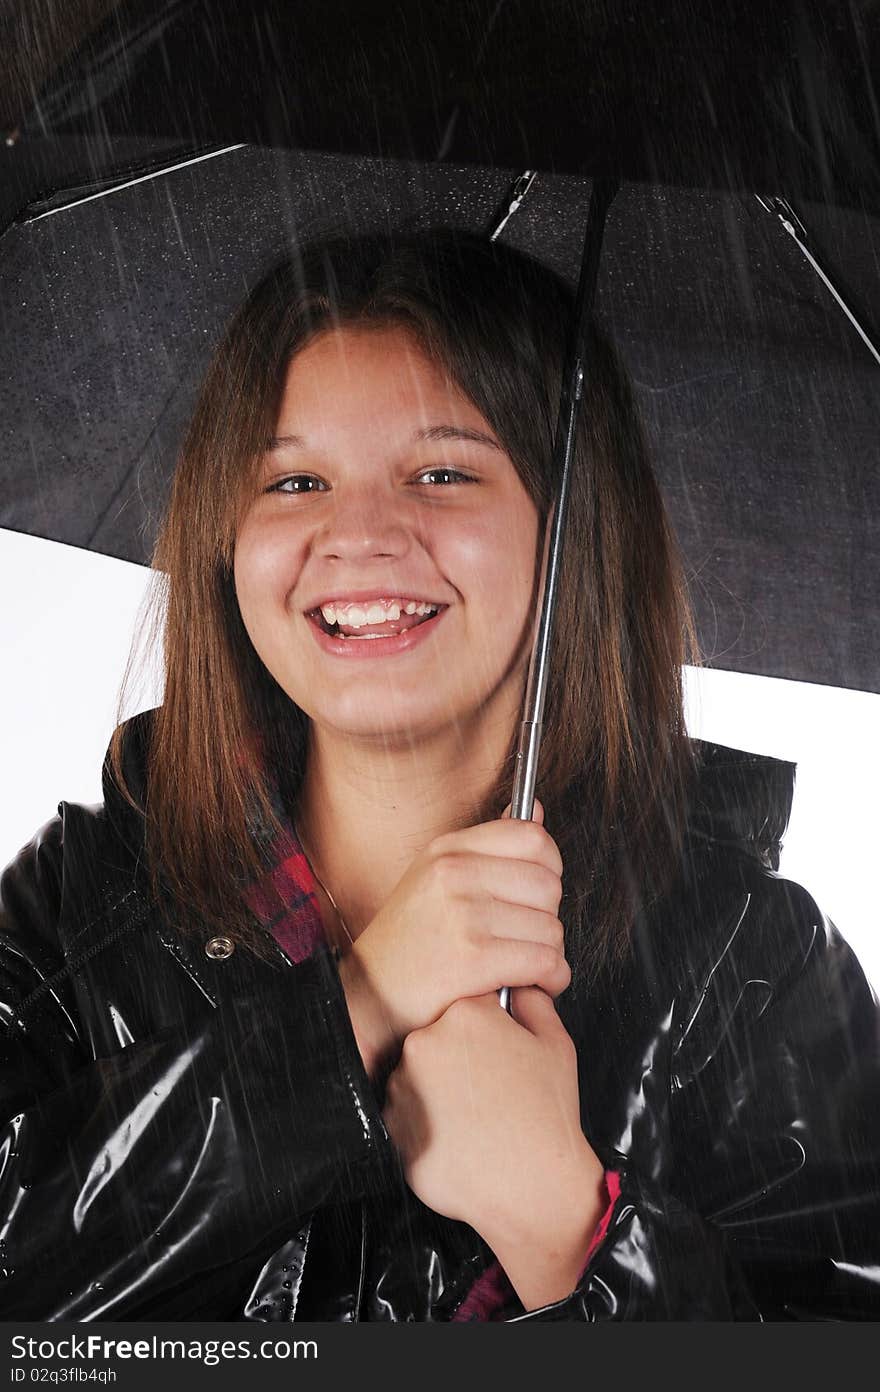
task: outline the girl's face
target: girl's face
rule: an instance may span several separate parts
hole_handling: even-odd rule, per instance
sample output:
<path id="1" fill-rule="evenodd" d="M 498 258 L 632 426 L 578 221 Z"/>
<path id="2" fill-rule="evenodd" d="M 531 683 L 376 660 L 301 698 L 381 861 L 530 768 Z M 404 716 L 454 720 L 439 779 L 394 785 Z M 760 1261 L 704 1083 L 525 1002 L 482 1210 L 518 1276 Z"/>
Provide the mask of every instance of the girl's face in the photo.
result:
<path id="1" fill-rule="evenodd" d="M 352 736 L 405 740 L 483 721 L 515 721 L 529 652 L 536 573 L 538 514 L 512 463 L 482 415 L 402 327 L 348 327 L 321 332 L 290 362 L 274 442 L 260 464 L 258 489 L 239 522 L 234 559 L 235 588 L 244 624 L 260 658 L 285 692 L 318 726 Z"/>

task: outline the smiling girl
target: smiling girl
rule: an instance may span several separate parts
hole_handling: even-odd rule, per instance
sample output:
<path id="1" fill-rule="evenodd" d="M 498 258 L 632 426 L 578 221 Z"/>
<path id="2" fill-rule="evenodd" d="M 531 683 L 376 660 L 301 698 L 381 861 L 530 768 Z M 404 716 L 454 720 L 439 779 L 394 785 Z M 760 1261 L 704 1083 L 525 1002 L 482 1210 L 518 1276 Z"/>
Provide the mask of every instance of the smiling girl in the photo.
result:
<path id="1" fill-rule="evenodd" d="M 691 630 L 679 563 L 623 372 L 602 333 L 591 327 L 587 392 L 578 443 L 534 821 L 507 816 L 553 477 L 552 444 L 571 297 L 559 279 L 521 255 L 472 235 L 440 233 L 328 241 L 277 267 L 251 294 L 215 355 L 188 433 L 155 557 L 163 609 L 166 682 L 163 706 L 119 726 L 108 754 L 102 809 L 65 805 L 3 876 L 4 1110 L 10 1128 L 2 1186 L 7 1319 L 439 1320 L 875 1318 L 878 1039 L 876 1004 L 852 953 L 805 892 L 773 874 L 792 792 L 789 766 L 686 739 L 680 680 Z M 501 986 L 512 987 L 512 1015 L 498 1006 Z"/>

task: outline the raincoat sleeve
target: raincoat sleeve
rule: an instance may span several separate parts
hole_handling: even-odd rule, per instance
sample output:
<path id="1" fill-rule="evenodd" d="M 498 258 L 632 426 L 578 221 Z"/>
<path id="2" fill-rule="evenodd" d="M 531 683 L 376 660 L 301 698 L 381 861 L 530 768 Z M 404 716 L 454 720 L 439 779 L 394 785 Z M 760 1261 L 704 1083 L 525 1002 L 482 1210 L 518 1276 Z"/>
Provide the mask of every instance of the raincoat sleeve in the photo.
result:
<path id="1" fill-rule="evenodd" d="M 56 928 L 62 887 L 61 824 L 57 818 L 22 851 L 0 880 L 0 1318 L 46 1320 L 218 1318 L 217 1310 L 200 1310 L 200 1278 L 225 1267 L 230 1293 L 252 1284 L 253 1270 L 323 1203 L 366 1193 L 390 1144 L 356 1046 L 339 980 L 331 955 L 322 949 L 251 999 L 243 994 L 213 1010 L 206 1001 L 186 1022 L 96 1058 L 88 1036 L 88 1015 L 76 1003 L 85 986 L 62 953 Z"/>
<path id="2" fill-rule="evenodd" d="M 717 961 L 691 978 L 672 1029 L 666 1114 L 652 1118 L 656 1165 L 648 1174 L 635 1163 L 619 1165 L 622 1186 L 605 1234 L 571 1296 L 539 1310 L 507 1316 L 513 1320 L 877 1320 L 880 1316 L 880 1018 L 877 1001 L 851 948 L 800 887 L 769 876 L 747 896 L 747 906 L 733 938 Z"/>

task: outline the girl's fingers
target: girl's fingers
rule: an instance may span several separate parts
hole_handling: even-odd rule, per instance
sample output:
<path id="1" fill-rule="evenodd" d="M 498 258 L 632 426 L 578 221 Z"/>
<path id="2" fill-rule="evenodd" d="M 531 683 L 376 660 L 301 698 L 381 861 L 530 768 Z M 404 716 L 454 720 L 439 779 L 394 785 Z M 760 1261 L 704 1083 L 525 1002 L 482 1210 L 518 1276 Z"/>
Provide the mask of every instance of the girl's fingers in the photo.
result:
<path id="1" fill-rule="evenodd" d="M 513 987 L 538 986 L 551 997 L 559 996 L 571 982 L 571 972 L 568 964 L 558 951 L 545 945 L 532 942 L 520 942 L 507 939 L 499 942 L 497 948 L 498 968 L 504 984 Z"/>
<path id="2" fill-rule="evenodd" d="M 537 987 L 516 987 L 511 993 L 512 1017 L 520 1024 L 537 1036 L 555 1030 L 560 1023 L 553 1001 L 547 992 Z"/>
<path id="3" fill-rule="evenodd" d="M 544 864 L 558 874 L 562 873 L 562 858 L 556 843 L 539 822 L 514 820 L 507 817 L 480 824 L 463 830 L 442 834 L 431 843 L 427 853 L 436 857 L 444 855 L 473 853 Z"/>
<path id="4" fill-rule="evenodd" d="M 509 903 L 496 902 L 490 908 L 485 921 L 486 928 L 493 937 L 544 944 L 562 952 L 564 948 L 564 935 L 562 922 L 556 916 L 546 911 L 532 909 Z"/>
<path id="5" fill-rule="evenodd" d="M 512 905 L 556 915 L 561 901 L 562 885 L 559 873 L 546 865 L 532 861 L 508 859 L 500 856 L 464 854 L 457 857 L 451 868 L 454 878 L 446 882 L 464 898 L 485 898 L 503 905 Z"/>
<path id="6" fill-rule="evenodd" d="M 541 826 L 544 822 L 544 809 L 539 799 L 535 798 L 533 808 L 532 821 L 536 822 Z M 502 819 L 510 819 L 512 804 L 510 801 L 505 808 L 502 814 Z"/>

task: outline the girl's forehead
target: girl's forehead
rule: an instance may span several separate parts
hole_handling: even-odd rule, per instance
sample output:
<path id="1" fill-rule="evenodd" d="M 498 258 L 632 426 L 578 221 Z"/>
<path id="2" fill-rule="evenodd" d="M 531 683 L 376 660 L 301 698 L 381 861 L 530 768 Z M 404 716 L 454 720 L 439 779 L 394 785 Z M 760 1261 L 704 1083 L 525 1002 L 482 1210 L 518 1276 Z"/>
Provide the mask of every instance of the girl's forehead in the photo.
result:
<path id="1" fill-rule="evenodd" d="M 313 338 L 288 362 L 279 409 L 278 434 L 298 438 L 303 431 L 332 435 L 371 418 L 400 419 L 402 425 L 420 423 L 426 427 L 451 419 L 487 426 L 478 406 L 463 392 L 443 363 L 427 353 L 412 331 L 401 325 L 346 325 L 323 330 Z"/>

